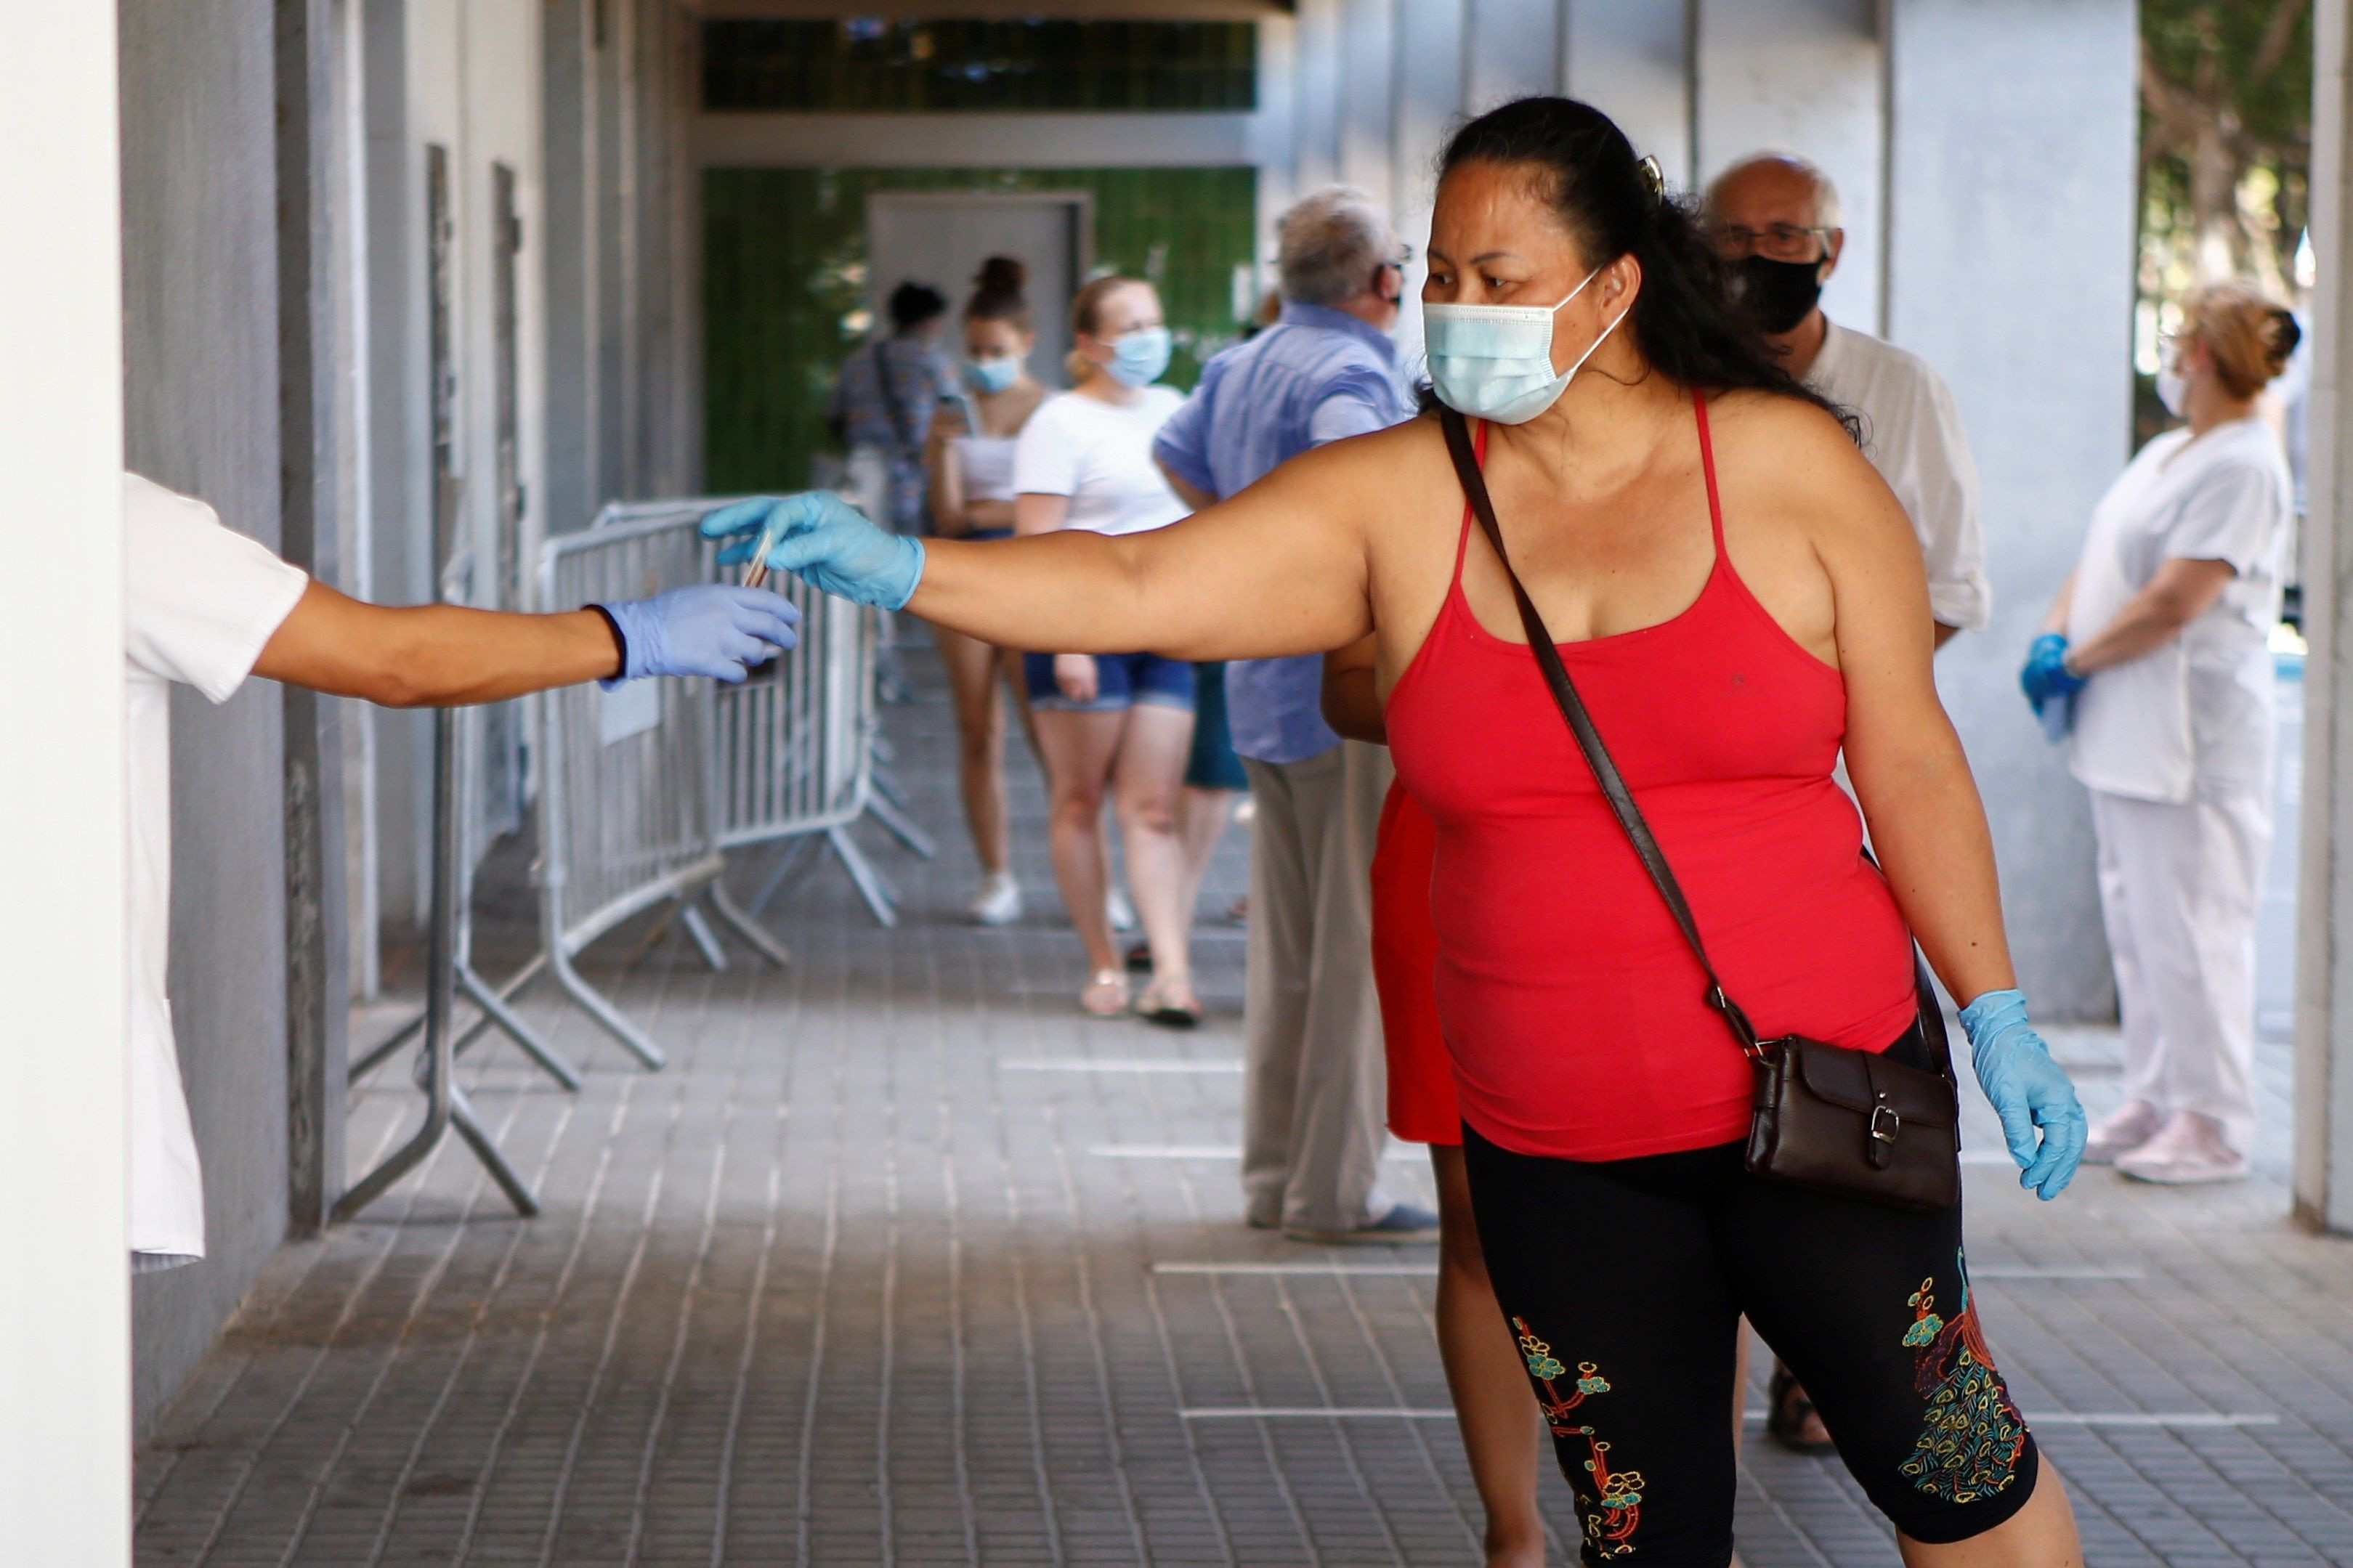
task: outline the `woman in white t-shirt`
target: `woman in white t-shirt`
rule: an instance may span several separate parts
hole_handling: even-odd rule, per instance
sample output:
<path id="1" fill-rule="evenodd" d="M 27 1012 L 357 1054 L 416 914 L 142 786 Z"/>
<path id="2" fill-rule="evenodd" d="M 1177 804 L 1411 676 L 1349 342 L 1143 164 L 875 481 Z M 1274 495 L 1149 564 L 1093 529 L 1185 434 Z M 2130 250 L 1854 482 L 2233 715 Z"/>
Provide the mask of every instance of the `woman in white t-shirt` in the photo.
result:
<path id="1" fill-rule="evenodd" d="M 2147 443 L 2096 508 L 2082 558 L 2053 608 L 2021 679 L 2046 721 L 2072 702 L 2071 771 L 2091 792 L 2104 912 L 2118 986 L 2126 1056 L 2126 1104 L 2092 1131 L 2084 1158 L 2144 1180 L 2172 1184 L 2229 1180 L 2244 1174 L 2253 1126 L 2253 941 L 2259 876 L 2270 840 L 2274 704 L 2270 634 L 2278 620 L 2292 491 L 2281 442 L 2258 412 L 2263 387 L 2283 370 L 2301 334 L 2289 310 L 2249 288 L 2226 282 L 2192 293 L 2158 391 L 2187 424 Z"/>
<path id="2" fill-rule="evenodd" d="M 944 402 L 932 426 L 927 455 L 932 529 L 942 537 L 984 540 L 1008 537 L 1013 532 L 1015 451 L 1019 433 L 1047 397 L 1047 390 L 1028 369 L 1037 336 L 1024 290 L 1027 268 L 1017 258 L 995 255 L 984 262 L 962 320 L 964 396 Z M 933 633 L 950 686 L 960 746 L 959 778 L 965 816 L 984 879 L 969 912 L 982 925 L 1008 925 L 1022 913 L 1021 892 L 1012 868 L 1002 763 L 1007 709 L 1019 702 L 1020 656 L 940 626 Z"/>
<path id="3" fill-rule="evenodd" d="M 1191 664 L 1146 652 L 1106 656 L 1031 653 L 1025 657 L 1026 682 L 1049 778 L 1050 845 L 1057 878 L 1088 958 L 1090 977 L 1080 996 L 1086 1012 L 1107 1016 L 1128 1009 L 1128 984 L 1106 915 L 1107 872 L 1100 813 L 1106 789 L 1113 795 L 1125 841 L 1129 886 L 1151 950 L 1153 975 L 1134 1010 L 1151 1021 L 1184 1027 L 1198 1022 L 1201 1010 L 1190 981 L 1183 847 L 1177 829 L 1178 803 L 1193 725 L 1195 679 Z M 1154 384 L 1169 362 L 1170 340 L 1155 290 L 1141 280 L 1109 276 L 1085 284 L 1072 304 L 1074 390 L 1048 399 L 1024 427 L 1015 453 L 1015 529 L 1025 535 L 1074 529 L 1115 536 L 1162 528 L 1187 514 L 1151 458 L 1153 437 L 1183 399 L 1174 389 Z"/>

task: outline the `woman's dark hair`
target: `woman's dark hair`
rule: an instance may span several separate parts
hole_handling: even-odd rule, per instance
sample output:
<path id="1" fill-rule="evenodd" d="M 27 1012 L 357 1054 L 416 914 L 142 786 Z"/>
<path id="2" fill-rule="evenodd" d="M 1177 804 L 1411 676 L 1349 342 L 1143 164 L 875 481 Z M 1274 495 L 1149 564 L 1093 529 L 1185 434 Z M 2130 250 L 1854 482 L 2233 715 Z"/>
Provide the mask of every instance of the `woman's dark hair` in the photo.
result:
<path id="1" fill-rule="evenodd" d="M 968 321 L 1002 321 L 1025 333 L 1032 330 L 1032 320 L 1025 291 L 1027 267 L 1020 259 L 1002 255 L 987 258 L 974 279 L 975 289 L 964 310 L 964 319 Z"/>
<path id="2" fill-rule="evenodd" d="M 939 290 L 920 282 L 903 280 L 892 293 L 888 301 L 888 310 L 895 331 L 903 334 L 945 314 L 949 302 Z"/>
<path id="3" fill-rule="evenodd" d="M 1680 384 L 1710 392 L 1750 388 L 1809 402 L 1840 417 L 1852 437 L 1859 433 L 1855 420 L 1790 374 L 1732 291 L 1732 273 L 1706 236 L 1694 205 L 1665 192 L 1653 162 L 1639 159 L 1626 136 L 1608 116 L 1585 102 L 1559 97 L 1528 97 L 1507 103 L 1464 124 L 1449 142 L 1440 160 L 1440 177 L 1466 164 L 1483 163 L 1525 169 L 1590 266 L 1599 267 L 1630 254 L 1641 264 L 1641 280 L 1628 328 L 1648 362 Z"/>

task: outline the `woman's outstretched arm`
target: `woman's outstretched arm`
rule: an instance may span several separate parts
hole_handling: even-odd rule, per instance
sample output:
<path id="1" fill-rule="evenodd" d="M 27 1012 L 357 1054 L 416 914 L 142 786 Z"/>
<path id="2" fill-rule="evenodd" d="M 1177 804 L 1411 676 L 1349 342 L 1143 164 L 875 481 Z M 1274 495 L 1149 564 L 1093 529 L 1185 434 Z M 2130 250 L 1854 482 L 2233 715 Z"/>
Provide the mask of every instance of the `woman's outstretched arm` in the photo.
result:
<path id="1" fill-rule="evenodd" d="M 704 532 L 740 541 L 723 558 L 744 559 L 763 549 L 773 568 L 798 572 L 824 590 L 894 607 L 998 646 L 1071 652 L 1153 651 L 1185 659 L 1221 659 L 1323 652 L 1370 632 L 1366 520 L 1380 515 L 1384 433 L 1305 453 L 1236 496 L 1166 528 L 1114 538 L 1070 530 L 987 543 L 938 540 L 923 544 L 885 533 L 833 497 L 811 495 L 736 503 L 705 521 Z"/>

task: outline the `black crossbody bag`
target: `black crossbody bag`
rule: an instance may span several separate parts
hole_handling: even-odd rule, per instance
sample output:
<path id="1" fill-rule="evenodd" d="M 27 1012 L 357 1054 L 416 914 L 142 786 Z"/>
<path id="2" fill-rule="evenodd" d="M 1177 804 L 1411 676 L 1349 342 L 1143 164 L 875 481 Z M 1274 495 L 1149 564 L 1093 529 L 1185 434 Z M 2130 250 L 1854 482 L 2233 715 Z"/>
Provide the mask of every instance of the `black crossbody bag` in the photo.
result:
<path id="1" fill-rule="evenodd" d="M 1448 447 L 1471 508 L 1509 579 L 1535 660 L 1609 806 L 1696 958 L 1707 982 L 1704 1003 L 1723 1018 L 1754 1070 L 1753 1115 L 1745 1163 L 1757 1175 L 1908 1209 L 1948 1209 L 1960 1199 L 1958 1102 L 1943 1015 L 1915 951 L 1915 983 L 1921 1031 L 1936 1069 L 1926 1070 L 1879 1055 L 1794 1036 L 1764 1040 L 1718 978 L 1676 879 L 1574 686 L 1554 641 L 1511 564 L 1465 419 L 1451 408 L 1440 410 Z"/>

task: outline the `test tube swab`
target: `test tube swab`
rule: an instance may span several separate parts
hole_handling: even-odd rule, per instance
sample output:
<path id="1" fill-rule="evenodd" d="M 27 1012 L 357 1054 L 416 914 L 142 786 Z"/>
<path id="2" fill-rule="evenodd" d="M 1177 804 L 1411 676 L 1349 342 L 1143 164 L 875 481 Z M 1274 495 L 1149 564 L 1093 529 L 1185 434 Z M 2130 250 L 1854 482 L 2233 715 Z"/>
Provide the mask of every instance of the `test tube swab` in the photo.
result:
<path id="1" fill-rule="evenodd" d="M 754 556 L 746 564 L 741 582 L 744 587 L 756 588 L 764 585 L 769 573 L 767 556 L 777 542 L 773 533 L 776 522 L 772 519 L 769 524 L 764 527 L 758 538 Z"/>

